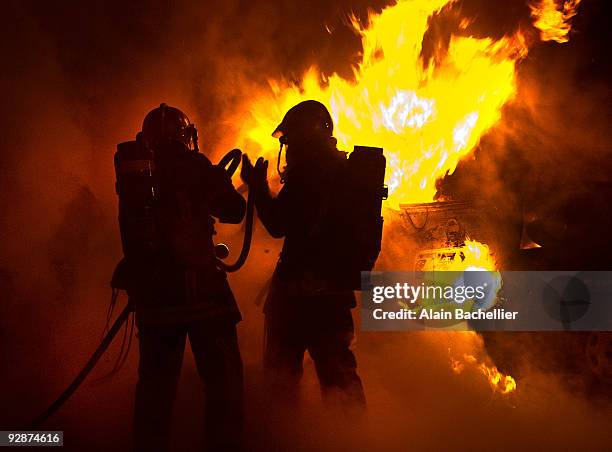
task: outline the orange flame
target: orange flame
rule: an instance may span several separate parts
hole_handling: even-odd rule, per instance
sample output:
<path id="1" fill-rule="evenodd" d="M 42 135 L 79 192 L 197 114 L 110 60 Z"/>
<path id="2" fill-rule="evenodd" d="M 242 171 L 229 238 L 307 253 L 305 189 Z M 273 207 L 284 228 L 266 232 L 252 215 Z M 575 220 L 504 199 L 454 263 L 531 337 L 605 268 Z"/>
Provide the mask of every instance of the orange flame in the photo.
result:
<path id="1" fill-rule="evenodd" d="M 540 37 L 542 41 L 555 41 L 559 43 L 569 42 L 568 34 L 571 29 L 569 20 L 577 14 L 577 8 L 581 0 L 567 0 L 558 5 L 555 0 L 542 0 L 537 4 L 530 4 L 531 15 L 534 19 L 534 26 L 540 30 Z"/>
<path id="2" fill-rule="evenodd" d="M 292 106 L 305 99 L 317 99 L 329 107 L 335 123 L 335 133 L 341 149 L 349 150 L 356 144 L 383 147 L 388 160 L 387 179 L 390 206 L 395 207 L 400 203 L 427 202 L 433 200 L 436 190 L 436 180 L 454 171 L 459 161 L 475 147 L 481 138 L 501 118 L 501 109 L 516 93 L 515 64 L 528 52 L 521 32 L 497 40 L 464 36 L 471 20 L 463 19 L 450 39 L 447 51 L 425 65 L 421 58 L 422 44 L 429 18 L 454 0 L 401 0 L 376 15 L 371 15 L 368 28 L 363 28 L 353 19 L 353 25 L 362 38 L 363 50 L 362 61 L 355 70 L 355 81 L 346 80 L 335 74 L 325 78 L 315 66 L 307 71 L 297 85 L 284 81 L 270 81 L 271 93 L 256 97 L 250 106 L 250 118 L 243 118 L 243 146 L 248 149 L 259 149 L 272 158 L 279 144 L 270 135 L 286 111 Z"/>
<path id="3" fill-rule="evenodd" d="M 483 374 L 488 379 L 489 383 L 493 390 L 499 392 L 503 394 L 507 394 L 515 390 L 517 386 L 515 379 L 509 375 L 505 375 L 498 370 L 496 366 L 488 366 L 484 363 L 480 363 L 479 368 Z"/>
<path id="4" fill-rule="evenodd" d="M 418 271 L 447 271 L 452 272 L 475 271 L 485 271 L 489 272 L 490 282 L 497 292 L 502 286 L 501 274 L 497 271 L 497 264 L 493 254 L 488 245 L 474 240 L 467 239 L 463 246 L 425 250 L 417 256 L 417 260 L 421 261 L 418 265 Z"/>
<path id="5" fill-rule="evenodd" d="M 486 378 L 489 384 L 494 391 L 503 394 L 508 394 L 516 390 L 517 386 L 515 379 L 510 375 L 505 375 L 498 370 L 496 366 L 489 366 L 482 362 L 479 363 L 475 356 L 469 354 L 463 354 L 463 360 L 457 360 L 451 357 L 451 369 L 457 374 L 462 373 L 467 365 L 475 366 Z"/>

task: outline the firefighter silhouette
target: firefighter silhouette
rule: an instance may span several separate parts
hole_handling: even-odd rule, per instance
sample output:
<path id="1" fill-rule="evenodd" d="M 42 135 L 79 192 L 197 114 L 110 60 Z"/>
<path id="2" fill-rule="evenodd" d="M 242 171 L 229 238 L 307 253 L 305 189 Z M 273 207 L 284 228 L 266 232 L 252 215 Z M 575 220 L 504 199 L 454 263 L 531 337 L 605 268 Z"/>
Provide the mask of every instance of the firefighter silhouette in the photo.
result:
<path id="1" fill-rule="evenodd" d="M 224 169 L 214 165 L 198 151 L 196 130 L 184 113 L 175 108 L 163 104 L 147 115 L 135 142 L 120 143 L 115 161 L 118 177 L 117 188 L 120 199 L 120 221 L 125 259 L 124 279 L 136 313 L 140 355 L 134 417 L 135 451 L 168 450 L 171 419 L 187 336 L 191 344 L 198 371 L 206 390 L 205 441 L 209 450 L 231 450 L 239 448 L 243 414 L 242 399 L 243 383 L 242 364 L 235 327 L 241 316 L 224 272 L 218 268 L 213 246 L 214 218 L 226 223 L 239 223 L 245 214 L 245 201 L 232 185 L 231 179 Z"/>
<path id="2" fill-rule="evenodd" d="M 342 257 L 347 255 L 340 239 L 343 233 L 339 227 L 338 216 L 341 190 L 336 189 L 343 183 L 347 160 L 346 153 L 337 151 L 332 119 L 324 104 L 309 99 L 291 108 L 273 134 L 281 143 L 277 168 L 284 184 L 276 197 L 271 196 L 267 181 L 267 161 L 260 157 L 253 166 L 247 156 L 243 156 L 241 175 L 255 199 L 258 216 L 271 236 L 278 238 L 284 237 L 284 243 L 273 277 L 264 309 L 265 326 L 264 366 L 272 394 L 279 394 L 293 402 L 297 401 L 298 384 L 302 375 L 304 353 L 308 351 L 314 362 L 324 399 L 340 400 L 342 406 L 365 407 L 365 399 L 355 357 L 350 347 L 354 334 L 351 310 L 356 304 L 354 294 L 345 271 L 349 263 Z M 286 165 L 281 169 L 281 154 L 286 146 Z"/>

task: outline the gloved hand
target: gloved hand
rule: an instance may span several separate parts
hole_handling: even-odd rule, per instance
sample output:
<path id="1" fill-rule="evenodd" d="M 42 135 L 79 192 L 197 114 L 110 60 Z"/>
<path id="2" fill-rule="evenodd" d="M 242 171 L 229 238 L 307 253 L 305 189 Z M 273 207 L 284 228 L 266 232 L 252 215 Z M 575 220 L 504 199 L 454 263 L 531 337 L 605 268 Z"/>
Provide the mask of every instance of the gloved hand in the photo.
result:
<path id="1" fill-rule="evenodd" d="M 247 155 L 243 154 L 242 158 L 241 177 L 244 183 L 245 183 L 252 188 L 260 188 L 266 185 L 267 179 L 267 175 L 268 161 L 261 157 L 258 158 L 254 166 L 252 164 Z"/>

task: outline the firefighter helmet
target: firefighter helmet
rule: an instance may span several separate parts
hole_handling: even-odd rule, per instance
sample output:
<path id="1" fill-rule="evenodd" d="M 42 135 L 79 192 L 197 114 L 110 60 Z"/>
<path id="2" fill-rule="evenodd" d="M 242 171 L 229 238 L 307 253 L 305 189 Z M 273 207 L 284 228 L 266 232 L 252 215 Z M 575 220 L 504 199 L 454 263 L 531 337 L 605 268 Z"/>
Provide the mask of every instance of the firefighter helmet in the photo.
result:
<path id="1" fill-rule="evenodd" d="M 306 100 L 292 107 L 285 115 L 282 121 L 273 132 L 273 136 L 280 139 L 282 144 L 288 144 L 290 140 L 296 139 L 305 140 L 312 138 L 323 137 L 321 138 L 331 137 L 333 132 L 333 122 L 330 114 L 326 107 L 320 102 L 313 100 Z"/>
<path id="2" fill-rule="evenodd" d="M 146 116 L 143 122 L 142 129 L 143 138 L 149 143 L 154 145 L 163 141 L 176 141 L 181 143 L 191 150 L 197 150 L 197 131 L 195 127 L 189 120 L 186 114 L 177 108 L 162 103 L 160 106 L 150 111 Z"/>

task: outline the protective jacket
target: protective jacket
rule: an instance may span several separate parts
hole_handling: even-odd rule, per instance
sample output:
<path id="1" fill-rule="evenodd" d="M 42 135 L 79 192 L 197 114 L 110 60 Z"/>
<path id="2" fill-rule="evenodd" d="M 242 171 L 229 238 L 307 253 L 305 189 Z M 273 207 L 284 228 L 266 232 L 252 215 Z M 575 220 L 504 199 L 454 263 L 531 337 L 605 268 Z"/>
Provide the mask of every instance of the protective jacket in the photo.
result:
<path id="1" fill-rule="evenodd" d="M 337 297 L 350 307 L 354 307 L 354 297 L 348 281 L 349 276 L 346 271 L 346 247 L 351 245 L 344 240 L 344 232 L 350 227 L 345 210 L 347 158 L 344 152 L 334 151 L 323 158 L 315 160 L 309 165 L 302 165 L 292 169 L 287 175 L 287 179 L 277 197 L 272 197 L 267 186 L 255 187 L 255 201 L 259 218 L 272 236 L 276 238 L 285 238 L 274 277 L 283 283 L 291 293 L 303 296 L 316 295 L 324 293 L 347 293 L 346 297 Z"/>
<path id="2" fill-rule="evenodd" d="M 138 322 L 180 322 L 223 317 L 239 321 L 241 317 L 224 272 L 216 264 L 213 241 L 215 217 L 225 223 L 239 223 L 245 215 L 245 201 L 234 188 L 230 178 L 224 169 L 213 165 L 204 155 L 191 151 L 179 142 L 169 142 L 155 152 L 155 164 L 159 190 L 157 203 L 155 207 L 155 234 L 156 250 L 153 256 L 144 256 L 139 262 L 132 259 L 129 265 L 132 278 L 129 293 L 135 304 Z"/>

